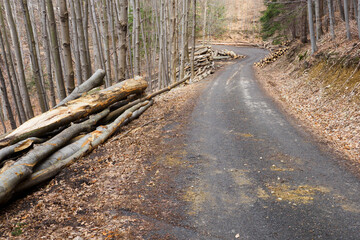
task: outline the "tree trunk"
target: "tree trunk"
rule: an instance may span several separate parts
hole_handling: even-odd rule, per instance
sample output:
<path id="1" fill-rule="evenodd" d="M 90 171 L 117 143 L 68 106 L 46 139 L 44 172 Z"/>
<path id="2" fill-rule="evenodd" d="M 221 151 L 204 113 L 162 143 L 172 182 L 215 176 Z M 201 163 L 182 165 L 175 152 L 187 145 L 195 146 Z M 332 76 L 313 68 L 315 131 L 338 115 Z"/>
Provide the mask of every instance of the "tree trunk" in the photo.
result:
<path id="1" fill-rule="evenodd" d="M 105 64 L 103 52 L 102 45 L 102 43 L 99 28 L 96 13 L 95 4 L 93 0 L 91 2 L 91 19 L 93 26 L 95 38 L 93 40 L 97 47 L 100 64 L 102 69 L 105 69 Z M 106 78 L 108 77 L 106 76 L 105 76 Z"/>
<path id="2" fill-rule="evenodd" d="M 203 20 L 204 18 L 203 23 L 203 45 L 205 45 L 206 30 L 207 24 L 207 1 L 209 0 L 205 0 L 204 3 L 204 13 Z"/>
<path id="3" fill-rule="evenodd" d="M 115 80 L 116 83 L 119 82 L 118 67 L 118 62 L 117 43 L 117 36 L 115 28 L 115 19 L 117 16 L 115 15 L 116 11 L 115 3 L 111 3 L 113 2 L 109 0 L 107 0 L 107 4 L 108 6 L 107 11 L 108 13 L 107 14 L 109 18 L 109 22 L 111 41 L 112 47 L 113 65 Z"/>
<path id="4" fill-rule="evenodd" d="M 0 90 L 3 97 L 4 95 L 4 105 L 7 111 L 10 122 L 11 127 L 12 129 L 16 129 L 16 124 L 12 111 L 9 100 L 7 92 L 4 78 L 2 72 L 1 68 L 0 71 Z"/>
<path id="5" fill-rule="evenodd" d="M 344 7 L 343 6 L 341 2 L 341 0 L 337 0 L 340 14 L 342 20 L 345 21 Z"/>
<path id="6" fill-rule="evenodd" d="M 82 79 L 87 79 L 89 78 L 91 74 L 89 71 L 89 63 L 87 58 L 86 47 L 84 29 L 83 23 L 82 21 L 81 2 L 80 0 L 75 0 L 75 9 L 77 25 L 78 40 L 80 52 L 80 56 L 82 67 L 83 75 Z"/>
<path id="7" fill-rule="evenodd" d="M 126 68 L 126 60 L 127 44 L 126 44 L 128 20 L 128 0 L 120 0 L 119 22 L 120 22 L 119 26 L 120 30 L 119 37 L 120 48 L 119 57 L 119 81 L 121 81 L 125 80 Z"/>
<path id="8" fill-rule="evenodd" d="M 316 24 L 316 38 L 318 41 L 323 33 L 322 28 L 322 23 L 321 19 L 322 17 L 320 13 L 320 0 L 315 0 L 315 8 Z"/>
<path id="9" fill-rule="evenodd" d="M 308 6 L 308 18 L 309 26 L 310 36 L 311 44 L 312 54 L 316 52 L 317 50 L 315 35 L 314 31 L 313 18 L 312 6 L 312 2 L 311 0 L 307 0 Z"/>
<path id="10" fill-rule="evenodd" d="M 191 80 L 194 80 L 195 75 L 194 64 L 194 57 L 196 45 L 195 41 L 196 39 L 196 5 L 196 0 L 193 0 L 193 18 L 192 35 L 192 44 L 191 61 Z"/>
<path id="11" fill-rule="evenodd" d="M 50 33 L 51 47 L 52 47 L 53 57 L 55 68 L 55 74 L 57 86 L 58 95 L 60 100 L 64 99 L 66 97 L 66 93 L 64 81 L 60 55 L 59 48 L 57 32 L 56 25 L 55 15 L 53 7 L 52 0 L 46 0 L 48 13 Z"/>
<path id="12" fill-rule="evenodd" d="M 74 1 L 69 1 L 70 3 L 71 14 L 72 32 L 73 40 L 74 44 L 73 45 L 75 60 L 76 77 L 77 81 L 77 85 L 78 85 L 82 84 L 83 80 L 82 75 L 82 68 L 81 64 L 80 53 L 78 37 L 78 31 L 75 9 L 74 5 Z M 92 44 L 95 45 L 95 43 Z"/>
<path id="13" fill-rule="evenodd" d="M 301 33 L 301 37 L 300 39 L 302 43 L 306 43 L 308 42 L 307 35 L 307 29 L 308 23 L 307 16 L 307 12 L 306 8 L 304 8 L 302 14 L 301 19 L 302 17 L 301 22 L 302 22 Z"/>
<path id="14" fill-rule="evenodd" d="M 56 105 L 56 101 L 55 90 L 53 80 L 52 72 L 51 57 L 51 53 L 49 41 L 49 35 L 48 28 L 49 30 L 48 21 L 46 7 L 46 0 L 40 0 L 41 9 L 42 15 L 41 13 L 42 30 L 43 42 L 43 46 L 45 54 L 46 70 L 47 79 L 49 84 L 50 92 L 50 97 L 51 105 L 52 107 Z"/>
<path id="15" fill-rule="evenodd" d="M 332 0 L 327 0 L 329 13 L 329 20 L 330 30 L 331 36 L 333 41 L 334 40 L 336 36 L 335 37 L 334 23 L 335 25 L 334 20 L 334 13 L 333 9 Z"/>
<path id="16" fill-rule="evenodd" d="M 12 12 L 9 0 L 5 0 L 4 3 L 7 16 L 8 23 L 14 48 L 15 56 L 17 64 L 19 81 L 21 96 L 22 100 L 24 101 L 24 105 L 27 117 L 28 118 L 32 118 L 34 115 L 29 95 L 27 88 L 23 62 L 23 57 L 21 53 L 20 46 L 17 29 L 12 13 Z"/>
<path id="17" fill-rule="evenodd" d="M 349 13 L 348 0 L 344 0 L 344 11 L 346 26 L 346 31 L 347 39 L 350 40 L 351 40 L 351 33 L 350 28 L 349 17 Z"/>
<path id="18" fill-rule="evenodd" d="M 136 79 L 130 79 L 117 84 L 109 88 L 93 93 L 72 101 L 65 106 L 61 106 L 57 108 L 37 116 L 29 120 L 20 126 L 14 131 L 8 135 L 3 139 L 0 140 L 0 148 L 17 142 L 30 137 L 40 137 L 45 133 L 50 132 L 62 126 L 65 126 L 71 122 L 85 117 L 96 112 L 98 112 L 106 108 L 112 104 L 132 94 L 144 92 L 148 84 L 141 78 Z"/>
<path id="19" fill-rule="evenodd" d="M 17 113 L 19 122 L 21 124 L 26 121 L 25 111 L 21 100 L 20 89 L 19 91 L 18 83 L 11 52 L 10 45 L 8 41 L 7 34 L 5 30 L 5 25 L 2 10 L 0 5 L 0 27 L 1 25 L 0 40 L 1 48 L 3 53 L 5 64 L 13 98 L 14 104 L 16 108 Z"/>
<path id="20" fill-rule="evenodd" d="M 106 87 L 108 87 L 112 85 L 112 80 L 110 51 L 109 46 L 110 46 L 109 27 L 109 18 L 107 12 L 108 7 L 107 4 L 107 0 L 102 0 L 102 7 L 101 13 L 102 11 L 102 18 L 101 16 L 102 21 L 100 26 L 103 38 L 103 46 L 105 57 L 104 56 L 105 63 L 106 73 L 107 71 L 106 78 Z"/>
<path id="21" fill-rule="evenodd" d="M 60 17 L 61 29 L 63 53 L 64 61 L 66 72 L 66 79 L 67 93 L 69 94 L 73 91 L 75 87 L 74 76 L 74 70 L 72 62 L 72 58 L 70 42 L 69 18 L 69 14 L 65 0 L 58 0 L 58 4 L 60 8 Z"/>
<path id="22" fill-rule="evenodd" d="M 33 30 L 31 23 L 29 12 L 26 0 L 24 0 L 20 1 L 23 12 L 26 26 L 26 30 L 28 38 L 29 49 L 30 51 L 31 61 L 33 69 L 33 79 L 34 79 L 37 91 L 39 103 L 42 112 L 46 112 L 49 108 L 49 107 L 46 100 L 46 94 L 43 87 L 41 79 L 39 62 L 35 46 L 35 40 Z"/>

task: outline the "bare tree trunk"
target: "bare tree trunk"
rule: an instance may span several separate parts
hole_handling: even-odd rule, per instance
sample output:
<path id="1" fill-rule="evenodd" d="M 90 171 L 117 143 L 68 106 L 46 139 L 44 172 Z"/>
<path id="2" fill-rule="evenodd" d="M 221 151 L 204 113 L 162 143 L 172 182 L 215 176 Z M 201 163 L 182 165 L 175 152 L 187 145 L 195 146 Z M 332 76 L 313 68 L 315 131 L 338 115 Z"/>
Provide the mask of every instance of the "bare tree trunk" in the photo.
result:
<path id="1" fill-rule="evenodd" d="M 97 47 L 98 53 L 100 60 L 101 68 L 104 69 L 105 69 L 105 64 L 103 52 L 102 45 L 102 43 L 99 28 L 97 19 L 94 0 L 92 0 L 91 3 L 91 19 L 95 33 L 95 39 L 92 40 L 96 42 L 95 43 Z M 105 76 L 106 78 L 108 77 L 106 76 Z"/>
<path id="2" fill-rule="evenodd" d="M 203 45 L 205 45 L 206 30 L 207 24 L 207 1 L 209 0 L 205 0 L 204 3 L 204 14 L 203 18 L 204 16 L 203 29 Z"/>
<path id="3" fill-rule="evenodd" d="M 80 52 L 78 38 L 78 31 L 75 9 L 74 5 L 74 1 L 69 1 L 70 3 L 71 14 L 72 32 L 73 40 L 74 44 L 73 45 L 75 60 L 76 77 L 77 81 L 77 85 L 79 85 L 83 82 L 82 73 L 82 69 L 80 56 Z"/>
<path id="4" fill-rule="evenodd" d="M 140 14 L 140 4 L 138 0 L 133 0 L 134 10 L 134 34 L 134 58 L 134 67 L 135 75 L 140 75 L 140 42 L 139 38 L 140 30 L 140 22 L 139 18 Z"/>
<path id="5" fill-rule="evenodd" d="M 344 22 L 345 20 L 344 8 L 341 2 L 341 0 L 337 0 L 340 13 L 341 18 Z"/>
<path id="6" fill-rule="evenodd" d="M 344 11 L 346 26 L 346 31 L 347 39 L 350 40 L 351 40 L 351 33 L 350 28 L 349 17 L 349 13 L 348 0 L 344 0 Z"/>
<path id="7" fill-rule="evenodd" d="M 3 54 L 8 77 L 11 89 L 15 107 L 16 107 L 17 115 L 18 115 L 19 123 L 21 124 L 27 120 L 24 109 L 23 104 L 20 98 L 21 98 L 19 87 L 12 57 L 10 46 L 8 39 L 7 34 L 5 30 L 5 26 L 4 19 L 1 7 L 0 8 L 0 21 L 1 31 L 0 33 L 1 47 Z"/>
<path id="8" fill-rule="evenodd" d="M 119 64 L 119 79 L 117 80 L 121 81 L 125 80 L 126 66 L 126 57 L 127 47 L 126 40 L 127 36 L 128 16 L 128 0 L 120 0 L 120 9 L 119 14 L 120 18 L 119 20 L 120 24 L 119 25 L 120 30 L 119 37 L 120 46 L 119 59 L 120 57 Z"/>
<path id="9" fill-rule="evenodd" d="M 87 56 L 88 67 L 89 77 L 92 73 L 92 69 L 90 52 L 89 43 L 89 34 L 88 30 L 89 26 L 89 0 L 85 0 L 87 1 L 84 1 L 83 12 L 82 17 L 83 15 L 83 26 L 84 32 L 85 48 L 86 58 Z"/>
<path id="10" fill-rule="evenodd" d="M 55 74 L 57 86 L 58 94 L 60 100 L 64 99 L 66 96 L 63 74 L 59 49 L 57 32 L 56 25 L 55 15 L 53 7 L 52 0 L 48 0 L 46 1 L 47 5 L 48 15 L 49 19 L 50 37 L 53 55 L 53 57 L 55 68 Z"/>
<path id="11" fill-rule="evenodd" d="M 60 9 L 60 17 L 61 29 L 63 53 L 64 61 L 66 72 L 66 79 L 67 93 L 69 94 L 73 91 L 75 87 L 74 76 L 74 71 L 72 62 L 72 58 L 70 42 L 69 18 L 69 14 L 65 0 L 58 0 L 58 4 Z"/>
<path id="12" fill-rule="evenodd" d="M 180 79 L 183 79 L 185 74 L 185 66 L 186 44 L 187 39 L 186 38 L 187 34 L 186 36 L 187 29 L 186 28 L 186 24 L 187 18 L 186 20 L 187 5 L 187 1 L 189 0 L 183 0 L 183 4 L 182 19 L 182 24 L 181 43 L 181 50 L 182 48 L 181 54 L 180 73 Z"/>
<path id="13" fill-rule="evenodd" d="M 316 24 L 316 39 L 319 40 L 323 32 L 322 31 L 322 24 L 321 17 L 322 17 L 320 13 L 320 4 L 319 0 L 315 0 L 315 8 Z"/>
<path id="14" fill-rule="evenodd" d="M 335 37 L 334 22 L 334 13 L 333 9 L 332 0 L 327 0 L 329 13 L 329 21 L 331 36 L 333 40 L 334 40 L 336 36 Z"/>
<path id="15" fill-rule="evenodd" d="M 110 51 L 109 47 L 110 43 L 109 32 L 109 19 L 107 11 L 108 8 L 106 0 L 102 0 L 102 18 L 101 30 L 103 38 L 104 50 L 105 58 L 104 56 L 105 63 L 106 73 L 107 71 L 106 78 L 106 87 L 108 87 L 112 85 L 111 63 L 110 58 Z"/>
<path id="16" fill-rule="evenodd" d="M 194 63 L 194 59 L 196 44 L 195 42 L 196 38 L 196 0 L 193 0 L 193 18 L 192 35 L 192 44 L 191 61 L 191 80 L 193 80 L 195 76 Z"/>
<path id="17" fill-rule="evenodd" d="M 315 35 L 314 30 L 313 19 L 312 4 L 311 0 L 307 0 L 308 4 L 308 17 L 309 25 L 310 37 L 312 50 L 312 54 L 316 52 L 317 50 Z"/>
<path id="18" fill-rule="evenodd" d="M 171 3 L 171 49 L 171 83 L 175 83 L 177 78 L 177 71 L 176 71 L 178 63 L 177 43 L 178 41 L 176 31 L 177 31 L 177 27 L 176 4 L 175 0 L 172 0 Z"/>
<path id="19" fill-rule="evenodd" d="M 49 39 L 48 28 L 49 30 L 48 21 L 46 7 L 46 0 L 40 0 L 41 4 L 41 9 L 42 15 L 41 13 L 42 18 L 41 19 L 42 23 L 42 27 L 43 45 L 45 53 L 45 56 L 47 75 L 50 91 L 50 97 L 51 105 L 53 108 L 56 104 L 56 100 L 55 91 L 52 74 L 51 56 L 51 52 L 50 48 Z"/>
<path id="20" fill-rule="evenodd" d="M 46 94 L 42 85 L 41 77 L 40 73 L 41 69 L 40 70 L 39 62 L 35 46 L 35 40 L 33 30 L 31 23 L 29 12 L 26 0 L 22 0 L 21 2 L 21 6 L 23 11 L 28 39 L 29 48 L 31 57 L 31 61 L 33 68 L 33 79 L 34 79 L 37 91 L 39 103 L 42 112 L 48 111 L 49 107 L 46 100 Z"/>
<path id="21" fill-rule="evenodd" d="M 307 11 L 304 7 L 302 14 L 301 20 L 302 24 L 301 33 L 301 37 L 300 39 L 302 43 L 306 43 L 308 42 L 307 35 L 307 28 L 308 24 L 307 15 Z"/>
<path id="22" fill-rule="evenodd" d="M 10 122 L 10 124 L 12 129 L 16 129 L 16 124 L 12 111 L 9 100 L 6 88 L 5 80 L 4 79 L 1 69 L 0 70 L 0 88 L 1 94 L 4 98 L 4 105 L 7 111 Z M 4 129 L 6 130 L 5 126 Z"/>
<path id="23" fill-rule="evenodd" d="M 12 12 L 9 0 L 5 0 L 4 3 L 7 16 L 8 23 L 14 48 L 18 71 L 19 83 L 21 93 L 21 97 L 23 100 L 27 118 L 32 118 L 34 115 L 29 95 L 26 84 L 26 80 L 24 70 L 23 59 L 20 48 L 20 44 L 18 36 L 17 27 L 16 27 L 14 19 L 12 15 Z"/>
<path id="24" fill-rule="evenodd" d="M 107 4 L 108 6 L 107 10 L 107 14 L 109 18 L 109 23 L 111 39 L 112 46 L 113 66 L 115 78 L 115 82 L 119 82 L 118 67 L 118 63 L 117 44 L 117 36 L 115 32 L 115 26 L 114 28 L 116 14 L 114 14 L 116 11 L 115 3 L 111 3 L 113 2 L 109 0 L 107 0 Z"/>
<path id="25" fill-rule="evenodd" d="M 84 29 L 82 19 L 81 4 L 80 0 L 75 0 L 75 9 L 77 25 L 78 40 L 80 52 L 80 56 L 82 67 L 83 75 L 82 79 L 87 79 L 89 78 L 91 74 L 89 71 L 89 63 L 87 58 L 86 47 Z"/>

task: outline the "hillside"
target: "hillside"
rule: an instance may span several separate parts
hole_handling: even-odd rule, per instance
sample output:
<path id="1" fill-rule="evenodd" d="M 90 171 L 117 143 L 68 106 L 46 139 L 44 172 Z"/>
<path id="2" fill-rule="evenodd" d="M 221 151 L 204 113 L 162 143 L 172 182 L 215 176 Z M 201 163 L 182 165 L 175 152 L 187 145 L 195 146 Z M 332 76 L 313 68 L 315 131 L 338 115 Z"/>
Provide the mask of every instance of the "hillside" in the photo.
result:
<path id="1" fill-rule="evenodd" d="M 360 47 L 357 34 L 356 21 L 351 21 L 352 40 L 348 41 L 344 33 L 345 23 L 339 23 L 336 28 L 336 40 L 332 41 L 329 33 L 324 35 L 318 42 L 318 51 L 311 56 L 310 44 L 303 44 L 297 41 L 293 43 L 286 55 L 274 63 L 264 68 L 257 68 L 257 75 L 269 94 L 273 96 L 282 107 L 296 118 L 300 124 L 304 125 L 322 142 L 330 146 L 333 150 L 351 160 L 356 166 L 359 162 L 360 156 L 360 108 L 359 57 Z"/>

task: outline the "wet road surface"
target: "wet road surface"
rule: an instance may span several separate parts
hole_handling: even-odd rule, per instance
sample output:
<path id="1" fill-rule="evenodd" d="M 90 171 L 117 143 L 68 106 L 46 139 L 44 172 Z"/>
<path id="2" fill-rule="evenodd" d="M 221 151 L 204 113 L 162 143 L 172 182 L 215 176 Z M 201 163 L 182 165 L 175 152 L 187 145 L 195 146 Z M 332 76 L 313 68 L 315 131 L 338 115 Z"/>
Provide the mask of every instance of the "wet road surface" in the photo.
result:
<path id="1" fill-rule="evenodd" d="M 186 228 L 174 228 L 173 232 L 178 239 L 360 239 L 360 180 L 342 167 L 337 158 L 319 149 L 310 136 L 300 131 L 292 125 L 271 100 L 263 92 L 256 82 L 252 67 L 254 62 L 262 58 L 267 53 L 262 49 L 226 47 L 248 57 L 228 66 L 211 82 L 199 101 L 193 113 L 191 127 L 187 134 L 187 146 L 185 159 L 190 167 L 177 177 L 182 186 L 181 198 L 186 202 L 185 217 L 181 225 Z"/>

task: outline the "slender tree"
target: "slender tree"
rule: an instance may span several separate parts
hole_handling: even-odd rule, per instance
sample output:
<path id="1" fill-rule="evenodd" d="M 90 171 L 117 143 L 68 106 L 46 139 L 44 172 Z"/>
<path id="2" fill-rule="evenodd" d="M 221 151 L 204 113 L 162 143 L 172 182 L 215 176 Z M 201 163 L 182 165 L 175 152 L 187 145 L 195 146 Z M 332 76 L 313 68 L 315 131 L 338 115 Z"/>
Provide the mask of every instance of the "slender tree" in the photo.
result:
<path id="1" fill-rule="evenodd" d="M 80 52 L 80 56 L 82 67 L 83 75 L 83 79 L 86 80 L 90 77 L 91 73 L 90 71 L 89 64 L 86 51 L 86 47 L 84 29 L 82 18 L 81 4 L 81 0 L 75 0 L 75 5 L 74 5 L 76 17 L 77 25 L 78 40 Z"/>
<path id="2" fill-rule="evenodd" d="M 42 112 L 48 111 L 49 107 L 46 98 L 46 94 L 42 85 L 42 81 L 41 80 L 42 78 L 40 73 L 41 69 L 40 70 L 39 62 L 35 46 L 35 39 L 32 26 L 31 23 L 30 16 L 27 3 L 27 0 L 22 0 L 21 3 L 20 1 L 23 12 L 26 26 L 26 31 L 27 33 L 30 52 L 32 66 L 33 72 L 33 79 L 34 79 L 38 96 L 39 103 Z"/>
<path id="3" fill-rule="evenodd" d="M 2 52 L 4 57 L 5 65 L 10 85 L 15 107 L 17 112 L 19 123 L 21 124 L 26 121 L 26 117 L 24 108 L 23 104 L 21 100 L 21 96 L 19 88 L 15 69 L 10 46 L 5 28 L 4 18 L 3 15 L 2 10 L 0 5 L 0 25 L 1 29 L 0 34 L 0 41 Z"/>
<path id="4" fill-rule="evenodd" d="M 60 100 L 64 99 L 66 97 L 66 93 L 64 81 L 62 68 L 60 54 L 58 40 L 58 39 L 55 16 L 52 0 L 46 0 L 47 8 L 47 10 L 49 21 L 50 39 L 52 52 L 55 68 L 55 75 L 57 86 L 58 95 Z"/>
<path id="5" fill-rule="evenodd" d="M 193 80 L 195 76 L 194 63 L 195 48 L 196 47 L 195 43 L 196 37 L 196 0 L 193 0 L 193 18 L 192 35 L 192 44 L 191 61 L 191 79 Z"/>
<path id="6" fill-rule="evenodd" d="M 322 23 L 321 19 L 322 15 L 321 17 L 320 4 L 320 0 L 315 0 L 315 8 L 316 24 L 316 39 L 319 40 L 322 34 Z"/>
<path id="7" fill-rule="evenodd" d="M 350 40 L 351 40 L 351 33 L 350 29 L 349 16 L 349 11 L 348 0 L 344 0 L 344 11 L 346 26 L 346 31 L 347 39 Z"/>
<path id="8" fill-rule="evenodd" d="M 336 36 L 335 37 L 334 23 L 335 25 L 334 20 L 334 12 L 333 7 L 332 0 L 327 0 L 329 13 L 329 19 L 330 31 L 332 39 L 334 40 Z"/>
<path id="9" fill-rule="evenodd" d="M 5 81 L 2 72 L 0 68 L 0 91 L 2 96 L 3 96 L 2 100 L 4 101 L 3 103 L 5 107 L 8 114 L 8 115 L 10 122 L 11 128 L 14 129 L 17 127 L 16 124 L 12 111 L 10 103 L 7 92 L 6 87 Z"/>
<path id="10" fill-rule="evenodd" d="M 345 17 L 344 8 L 341 2 L 341 0 L 337 0 L 340 14 L 342 20 L 345 21 Z"/>
<path id="11" fill-rule="evenodd" d="M 128 19 L 128 0 L 120 0 L 119 13 L 119 29 L 120 27 L 119 40 L 120 47 L 119 56 L 119 81 L 121 81 L 125 80 L 126 68 L 127 45 L 126 43 L 127 41 L 127 37 Z"/>
<path id="12" fill-rule="evenodd" d="M 4 3 L 6 13 L 11 36 L 15 54 L 17 69 L 19 83 L 21 95 L 22 100 L 23 98 L 25 110 L 27 118 L 31 118 L 34 117 L 34 113 L 32 107 L 29 95 L 27 88 L 25 74 L 24 70 L 23 59 L 20 47 L 20 42 L 18 36 L 17 28 L 12 14 L 12 9 L 9 0 L 5 0 Z"/>
<path id="13" fill-rule="evenodd" d="M 313 18 L 312 6 L 312 2 L 311 0 L 307 0 L 308 6 L 308 19 L 309 25 L 310 37 L 312 52 L 312 54 L 316 52 L 317 50 L 315 35 L 314 31 Z"/>
<path id="14" fill-rule="evenodd" d="M 58 3 L 60 11 L 61 36 L 62 44 L 63 55 L 65 68 L 66 70 L 66 81 L 67 93 L 69 94 L 73 91 L 75 87 L 74 76 L 74 70 L 72 62 L 72 56 L 70 42 L 69 18 L 69 14 L 66 3 L 66 0 L 58 0 Z"/>

